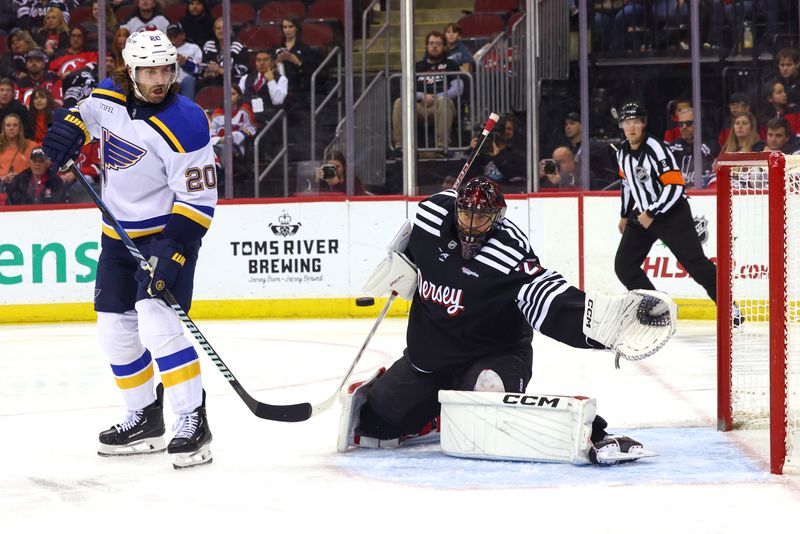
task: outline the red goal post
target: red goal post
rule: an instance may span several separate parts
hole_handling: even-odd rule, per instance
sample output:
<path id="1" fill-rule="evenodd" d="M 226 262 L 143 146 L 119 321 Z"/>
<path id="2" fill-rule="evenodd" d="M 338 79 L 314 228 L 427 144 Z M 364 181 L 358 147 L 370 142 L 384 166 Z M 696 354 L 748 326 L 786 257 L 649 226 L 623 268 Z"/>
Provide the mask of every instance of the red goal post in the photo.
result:
<path id="1" fill-rule="evenodd" d="M 725 431 L 736 429 L 769 429 L 770 471 L 777 474 L 800 469 L 800 156 L 785 156 L 779 152 L 721 154 L 717 168 L 718 271 L 718 429 Z"/>

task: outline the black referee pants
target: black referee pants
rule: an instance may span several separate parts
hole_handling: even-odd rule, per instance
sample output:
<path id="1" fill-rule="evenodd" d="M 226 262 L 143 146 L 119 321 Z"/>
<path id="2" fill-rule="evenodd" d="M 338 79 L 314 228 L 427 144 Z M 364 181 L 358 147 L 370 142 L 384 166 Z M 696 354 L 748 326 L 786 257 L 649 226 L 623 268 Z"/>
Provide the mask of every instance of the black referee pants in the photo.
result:
<path id="1" fill-rule="evenodd" d="M 656 217 L 650 227 L 646 229 L 639 224 L 635 215 L 631 215 L 625 228 L 616 253 L 615 262 L 615 271 L 619 280 L 628 290 L 639 289 L 656 289 L 641 267 L 643 262 L 656 240 L 661 240 L 669 249 L 693 279 L 703 287 L 711 299 L 716 303 L 716 265 L 706 257 L 696 231 L 694 221 L 688 201 L 682 198 L 667 214 Z"/>

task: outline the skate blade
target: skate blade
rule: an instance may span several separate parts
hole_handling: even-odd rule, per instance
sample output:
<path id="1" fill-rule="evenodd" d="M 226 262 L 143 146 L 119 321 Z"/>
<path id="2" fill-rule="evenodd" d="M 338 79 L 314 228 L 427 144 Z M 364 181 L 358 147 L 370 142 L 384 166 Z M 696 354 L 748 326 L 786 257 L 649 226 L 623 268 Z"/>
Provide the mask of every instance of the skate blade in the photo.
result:
<path id="1" fill-rule="evenodd" d="M 597 459 L 600 464 L 605 464 L 612 465 L 621 462 L 628 462 L 644 458 L 659 456 L 658 452 L 641 449 L 635 449 L 626 453 L 617 450 L 597 452 Z"/>
<path id="2" fill-rule="evenodd" d="M 166 444 L 163 437 L 157 437 L 155 438 L 147 438 L 133 442 L 126 445 L 116 445 L 100 444 L 98 451 L 98 455 L 102 457 L 123 456 L 128 456 L 160 453 L 166 450 Z"/>
<path id="3" fill-rule="evenodd" d="M 175 470 L 189 468 L 204 464 L 211 463 L 213 459 L 212 454 L 208 445 L 204 445 L 196 451 L 191 453 L 180 453 L 172 455 L 173 457 L 173 466 Z"/>

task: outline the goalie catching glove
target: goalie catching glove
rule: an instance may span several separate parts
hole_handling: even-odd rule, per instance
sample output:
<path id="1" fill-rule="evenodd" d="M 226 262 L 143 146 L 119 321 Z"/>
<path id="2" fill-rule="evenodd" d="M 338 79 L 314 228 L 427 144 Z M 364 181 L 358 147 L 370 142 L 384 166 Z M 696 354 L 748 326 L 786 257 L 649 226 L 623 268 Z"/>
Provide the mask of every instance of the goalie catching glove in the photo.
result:
<path id="1" fill-rule="evenodd" d="M 610 296 L 594 293 L 586 293 L 583 329 L 585 335 L 613 350 L 616 355 L 615 365 L 618 369 L 620 357 L 629 360 L 639 360 L 649 357 L 665 345 L 675 332 L 677 317 L 677 306 L 669 296 L 662 292 L 650 290 L 634 290 L 622 295 Z"/>

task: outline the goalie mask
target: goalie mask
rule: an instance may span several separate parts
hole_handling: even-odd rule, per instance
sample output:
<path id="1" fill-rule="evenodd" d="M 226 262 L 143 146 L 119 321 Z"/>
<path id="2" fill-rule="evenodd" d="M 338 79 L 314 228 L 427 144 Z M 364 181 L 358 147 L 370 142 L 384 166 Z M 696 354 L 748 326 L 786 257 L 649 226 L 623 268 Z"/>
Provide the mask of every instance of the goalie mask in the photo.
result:
<path id="1" fill-rule="evenodd" d="M 466 180 L 458 187 L 455 214 L 457 231 L 461 245 L 461 254 L 464 259 L 471 259 L 476 256 L 483 244 L 502 221 L 506 208 L 506 204 L 500 187 L 496 182 L 485 176 L 478 176 Z"/>
<path id="2" fill-rule="evenodd" d="M 165 98 L 171 86 L 177 80 L 177 50 L 164 33 L 158 30 L 152 31 L 142 31 L 134 33 L 129 36 L 121 53 L 125 64 L 128 70 L 136 97 L 146 102 L 159 103 L 164 100 L 156 95 L 151 94 L 151 87 L 158 87 L 159 94 L 162 90 Z M 141 69 L 145 67 L 160 67 L 162 66 L 171 66 L 171 71 L 166 73 L 160 72 L 154 72 L 154 69 Z"/>

